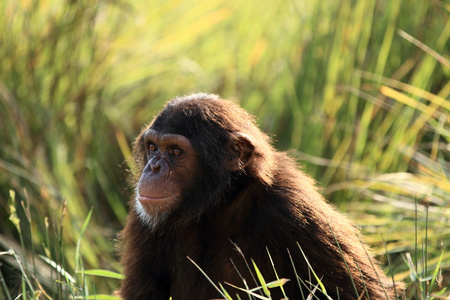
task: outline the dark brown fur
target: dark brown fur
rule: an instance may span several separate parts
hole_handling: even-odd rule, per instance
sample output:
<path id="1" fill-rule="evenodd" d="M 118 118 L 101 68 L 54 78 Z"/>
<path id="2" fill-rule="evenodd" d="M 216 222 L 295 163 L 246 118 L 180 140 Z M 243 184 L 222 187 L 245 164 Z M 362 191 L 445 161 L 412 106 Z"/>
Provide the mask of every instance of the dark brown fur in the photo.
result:
<path id="1" fill-rule="evenodd" d="M 318 192 L 312 179 L 300 170 L 292 159 L 285 154 L 274 150 L 269 143 L 269 138 L 256 127 L 253 118 L 237 105 L 205 94 L 198 94 L 173 100 L 142 133 L 151 128 L 159 132 L 180 134 L 190 139 L 201 162 L 193 186 L 188 187 L 179 206 L 171 211 L 166 219 L 153 227 L 143 225 L 133 208 L 130 212 L 126 226 L 120 235 L 123 243 L 122 261 L 126 277 L 119 292 L 124 299 L 213 299 L 221 296 L 187 257 L 196 262 L 216 284 L 225 282 L 244 287 L 237 269 L 251 288 L 256 285 L 244 261 L 232 243 L 238 246 L 249 261 L 253 259 L 267 282 L 277 280 L 268 253 L 273 260 L 278 277 L 291 279 L 283 287 L 289 299 L 305 299 L 313 288 L 309 283 L 318 284 L 304 258 L 305 256 L 333 299 L 358 299 L 359 295 L 364 294 L 363 299 L 393 299 L 392 284 L 383 273 L 364 244 L 360 240 L 359 233 L 349 221 L 327 204 Z M 233 135 L 236 131 L 242 133 L 249 138 L 254 148 L 249 161 L 241 171 L 230 171 L 228 162 L 242 152 Z M 141 171 L 147 163 L 144 153 L 141 134 L 136 140 L 134 152 L 136 161 Z M 249 299 L 243 293 L 224 284 L 231 296 L 239 293 L 242 299 Z M 297 274 L 307 287 L 298 285 L 288 251 L 291 255 Z M 279 299 L 283 296 L 279 288 L 271 290 L 273 299 Z M 318 289 L 314 294 L 321 299 L 326 299 Z M 351 281 L 351 276 L 356 287 L 356 292 Z M 349 275 L 344 258 L 350 271 Z"/>

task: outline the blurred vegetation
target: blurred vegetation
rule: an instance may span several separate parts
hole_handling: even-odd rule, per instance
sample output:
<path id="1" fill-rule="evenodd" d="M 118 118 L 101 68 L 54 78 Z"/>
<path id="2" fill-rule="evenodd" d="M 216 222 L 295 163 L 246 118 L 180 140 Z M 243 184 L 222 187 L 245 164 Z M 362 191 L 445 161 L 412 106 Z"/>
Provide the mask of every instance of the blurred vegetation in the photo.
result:
<path id="1" fill-rule="evenodd" d="M 179 95 L 202 91 L 219 94 L 224 98 L 232 99 L 257 116 L 261 128 L 274 136 L 276 147 L 301 159 L 305 170 L 318 180 L 328 198 L 359 224 L 376 253 L 396 279 L 408 282 L 408 298 L 425 299 L 433 292 L 443 291 L 450 281 L 450 252 L 442 250 L 450 247 L 450 127 L 450 42 L 450 5 L 438 0 L 369 0 L 309 1 L 295 0 L 262 2 L 254 0 L 231 1 L 219 0 L 204 1 L 74 0 L 5 0 L 0 2 L 0 198 L 0 300 L 17 296 L 60 299 L 91 294 L 112 294 L 121 281 L 102 277 L 116 277 L 120 270 L 115 238 L 125 221 L 131 188 L 127 183 L 126 160 L 130 158 L 130 145 L 143 124 L 150 121 L 167 100 Z"/>

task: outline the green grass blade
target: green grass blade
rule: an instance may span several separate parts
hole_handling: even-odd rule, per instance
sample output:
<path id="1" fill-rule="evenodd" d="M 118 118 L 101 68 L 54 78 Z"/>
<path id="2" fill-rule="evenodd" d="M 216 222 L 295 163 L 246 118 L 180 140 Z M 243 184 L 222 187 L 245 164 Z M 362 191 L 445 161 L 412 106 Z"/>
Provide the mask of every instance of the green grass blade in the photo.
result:
<path id="1" fill-rule="evenodd" d="M 270 298 L 268 297 L 263 296 L 259 294 L 258 294 L 251 290 L 247 290 L 243 288 L 237 286 L 226 282 L 226 284 L 234 288 L 244 292 L 251 296 L 255 297 L 259 299 L 266 300 L 270 300 Z"/>
<path id="2" fill-rule="evenodd" d="M 187 257 L 191 263 L 193 263 L 197 268 L 205 277 L 211 284 L 221 295 L 223 297 L 226 299 L 229 299 L 222 291 L 209 277 L 200 267 L 200 266 L 193 261 L 190 257 Z"/>
<path id="3" fill-rule="evenodd" d="M 266 296 L 270 297 L 271 294 L 268 288 L 267 287 L 266 282 L 264 278 L 256 264 L 252 258 L 252 263 L 259 281 L 260 284 L 264 293 Z"/>
<path id="4" fill-rule="evenodd" d="M 297 243 L 298 246 L 305 260 L 308 265 L 308 266 L 316 280 L 322 291 L 324 295 L 327 295 L 327 292 L 325 287 L 318 276 L 315 272 L 311 265 L 310 265 L 309 261 L 299 243 Z"/>
<path id="5" fill-rule="evenodd" d="M 440 254 L 439 260 L 435 268 L 430 285 L 430 289 L 429 287 L 430 292 L 432 292 L 437 278 L 440 271 L 441 265 L 445 250 L 445 247 L 442 251 L 441 256 Z"/>
<path id="6" fill-rule="evenodd" d="M 76 282 L 76 281 L 69 273 L 65 271 L 63 267 L 52 260 L 44 256 L 40 255 L 39 256 L 39 257 L 51 266 L 59 273 L 67 279 L 67 281 L 71 283 L 72 284 Z"/>
<path id="7" fill-rule="evenodd" d="M 125 279 L 125 277 L 123 274 L 111 271 L 99 269 L 90 269 L 92 270 L 87 270 L 79 271 L 76 273 L 81 273 L 87 275 L 97 276 L 101 277 L 119 279 Z"/>
<path id="8" fill-rule="evenodd" d="M 76 296 L 75 299 L 83 299 L 90 300 L 88 299 L 101 300 L 120 300 L 122 299 L 118 296 L 110 295 L 98 294 L 94 294 L 96 295 L 82 296 Z"/>
<path id="9" fill-rule="evenodd" d="M 80 251 L 81 241 L 84 233 L 88 225 L 92 215 L 93 211 L 93 207 L 92 207 L 89 212 L 80 230 L 78 239 L 77 240 L 76 250 L 75 255 L 75 264 L 76 264 L 75 268 L 75 272 L 78 272 L 80 268 L 80 263 L 81 263 L 80 259 L 81 259 L 80 255 Z"/>
<path id="10" fill-rule="evenodd" d="M 266 246 L 266 250 L 268 254 L 270 261 L 271 264 L 275 274 L 277 281 L 284 280 L 288 280 L 286 279 L 280 279 L 280 278 L 276 270 L 276 267 L 273 261 L 272 256 L 271 256 L 268 248 Z M 282 293 L 284 297 L 284 298 L 288 298 L 284 290 L 283 284 L 284 286 L 285 282 L 279 286 Z"/>

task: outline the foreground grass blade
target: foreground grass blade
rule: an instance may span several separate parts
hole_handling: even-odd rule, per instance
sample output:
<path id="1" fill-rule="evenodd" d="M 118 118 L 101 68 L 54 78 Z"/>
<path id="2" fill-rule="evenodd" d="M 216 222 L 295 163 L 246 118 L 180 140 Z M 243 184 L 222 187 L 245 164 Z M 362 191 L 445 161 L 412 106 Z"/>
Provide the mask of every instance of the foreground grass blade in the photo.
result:
<path id="1" fill-rule="evenodd" d="M 221 295 L 223 297 L 226 299 L 232 300 L 232 299 L 227 297 L 222 291 L 209 277 L 193 260 L 189 257 L 187 257 L 197 268 L 208 280 L 215 288 Z"/>
<path id="2" fill-rule="evenodd" d="M 90 270 L 85 270 L 77 272 L 83 274 L 96 276 L 108 278 L 121 279 L 125 279 L 125 276 L 122 274 L 115 272 L 106 270 L 98 269 L 92 269 Z"/>

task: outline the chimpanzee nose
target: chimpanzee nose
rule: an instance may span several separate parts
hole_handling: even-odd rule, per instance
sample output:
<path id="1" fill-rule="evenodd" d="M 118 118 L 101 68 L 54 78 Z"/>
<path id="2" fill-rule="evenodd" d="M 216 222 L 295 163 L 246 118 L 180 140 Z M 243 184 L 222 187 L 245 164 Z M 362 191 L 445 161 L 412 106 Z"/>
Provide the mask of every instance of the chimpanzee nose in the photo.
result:
<path id="1" fill-rule="evenodd" d="M 161 167 L 160 160 L 158 160 L 154 163 L 150 162 L 150 165 L 152 173 L 158 173 L 160 171 Z"/>
<path id="2" fill-rule="evenodd" d="M 145 172 L 154 173 L 159 173 L 161 170 L 161 158 L 155 156 L 149 160 L 143 171 L 145 174 Z"/>

